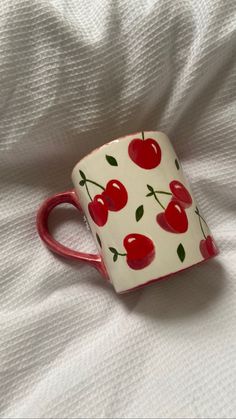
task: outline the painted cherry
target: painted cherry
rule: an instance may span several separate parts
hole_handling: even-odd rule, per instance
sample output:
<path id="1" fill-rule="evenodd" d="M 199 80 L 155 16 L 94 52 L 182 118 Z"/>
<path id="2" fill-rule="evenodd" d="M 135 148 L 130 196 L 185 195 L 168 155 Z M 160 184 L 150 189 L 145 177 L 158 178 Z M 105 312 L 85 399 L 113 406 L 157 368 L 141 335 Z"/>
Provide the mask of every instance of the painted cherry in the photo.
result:
<path id="1" fill-rule="evenodd" d="M 156 220 L 157 222 L 160 226 L 163 229 L 168 232 L 177 233 L 174 229 L 169 226 L 166 220 L 165 213 L 163 212 L 158 214 L 157 213 Z"/>
<path id="2" fill-rule="evenodd" d="M 216 245 L 212 237 L 213 236 L 208 235 L 206 238 L 206 239 L 201 240 L 200 245 L 200 249 L 202 256 L 206 259 L 210 257 L 214 256 L 218 254 L 218 250 Z"/>
<path id="3" fill-rule="evenodd" d="M 186 213 L 184 209 L 180 204 L 176 202 L 170 201 L 166 209 L 165 210 L 164 214 L 166 222 L 171 229 L 178 233 L 183 233 L 187 231 L 188 227 L 188 219 Z"/>
<path id="4" fill-rule="evenodd" d="M 128 195 L 126 189 L 122 183 L 120 181 L 116 180 L 110 180 L 107 184 L 105 190 L 102 194 L 102 196 L 106 204 L 109 211 L 118 211 L 122 209 L 127 203 L 128 199 Z"/>
<path id="5" fill-rule="evenodd" d="M 208 252 L 210 256 L 214 256 L 218 254 L 219 252 L 219 250 L 213 238 L 210 235 L 206 237 L 208 238 L 206 239 Z"/>
<path id="6" fill-rule="evenodd" d="M 132 269 L 137 270 L 142 269 L 149 265 L 153 260 L 155 256 L 155 249 L 152 240 L 145 236 L 140 234 L 129 234 L 124 238 L 123 244 L 127 252 L 126 258 L 128 266 Z"/>
<path id="7" fill-rule="evenodd" d="M 183 184 L 180 182 L 176 180 L 173 180 L 169 185 L 171 191 L 173 195 L 173 201 L 177 201 L 180 202 L 182 207 L 187 208 L 191 206 L 192 204 L 192 199 L 190 194 Z"/>
<path id="8" fill-rule="evenodd" d="M 163 194 L 172 196 L 172 194 L 168 192 L 164 191 L 155 191 L 151 185 L 147 185 L 148 191 L 147 197 L 153 196 L 160 206 L 163 208 L 164 212 L 157 214 L 156 219 L 157 223 L 165 230 L 169 232 L 178 233 L 183 233 L 187 231 L 188 227 L 188 219 L 184 207 L 177 200 L 172 198 L 166 208 L 164 206 L 158 198 L 158 194 Z"/>
<path id="9" fill-rule="evenodd" d="M 156 140 L 150 138 L 144 139 L 144 135 L 142 132 L 143 139 L 133 139 L 130 143 L 128 148 L 128 152 L 131 159 L 136 164 L 140 167 L 144 169 L 152 169 L 156 167 L 160 164 L 161 160 L 161 149 L 159 145 Z"/>
<path id="10" fill-rule="evenodd" d="M 92 201 L 88 204 L 88 208 L 90 215 L 93 220 L 98 226 L 102 226 L 106 224 L 108 217 L 108 210 L 107 205 L 102 196 L 103 195 L 96 195 Z"/>

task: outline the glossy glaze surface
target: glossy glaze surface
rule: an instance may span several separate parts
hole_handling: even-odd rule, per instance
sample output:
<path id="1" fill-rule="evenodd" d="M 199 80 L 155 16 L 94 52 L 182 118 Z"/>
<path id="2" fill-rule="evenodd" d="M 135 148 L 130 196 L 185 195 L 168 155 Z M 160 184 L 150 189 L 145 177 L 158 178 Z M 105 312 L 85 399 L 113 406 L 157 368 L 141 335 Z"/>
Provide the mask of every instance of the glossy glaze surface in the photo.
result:
<path id="1" fill-rule="evenodd" d="M 88 220 L 109 277 L 117 292 L 123 292 L 140 286 L 191 266 L 216 255 L 218 251 L 208 227 L 197 205 L 173 148 L 167 136 L 160 132 L 140 132 L 111 142 L 96 150 L 79 162 L 75 167 L 72 174 L 73 183 L 82 208 Z"/>

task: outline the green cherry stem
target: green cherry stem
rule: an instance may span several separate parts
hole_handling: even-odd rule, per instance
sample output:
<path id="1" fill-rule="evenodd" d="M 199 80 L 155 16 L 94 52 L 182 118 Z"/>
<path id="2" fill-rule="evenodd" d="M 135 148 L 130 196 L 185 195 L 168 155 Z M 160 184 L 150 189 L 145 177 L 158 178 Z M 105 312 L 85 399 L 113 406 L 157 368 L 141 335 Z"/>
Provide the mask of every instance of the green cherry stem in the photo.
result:
<path id="1" fill-rule="evenodd" d="M 168 192 L 162 191 L 155 191 L 155 193 L 163 194 L 167 195 L 171 195 L 173 194 Z"/>
<path id="2" fill-rule="evenodd" d="M 206 221 L 205 220 L 196 209 L 195 212 L 199 217 L 199 219 L 200 217 L 202 221 L 207 225 Z"/>
<path id="3" fill-rule="evenodd" d="M 142 130 L 141 135 L 142 133 L 142 139 L 145 140 L 144 136 L 144 132 Z"/>
<path id="4" fill-rule="evenodd" d="M 155 191 L 154 194 L 153 193 L 155 199 L 161 207 L 165 210 L 165 208 L 157 197 Z"/>
<path id="5" fill-rule="evenodd" d="M 127 253 L 122 253 L 118 252 L 115 248 L 111 247 L 109 247 L 109 249 L 113 254 L 121 256 L 127 256 Z"/>
<path id="6" fill-rule="evenodd" d="M 205 239 L 207 238 L 204 232 L 204 230 L 202 224 L 202 219 L 207 226 L 207 223 L 206 222 L 200 214 L 198 210 L 198 208 L 196 208 L 195 212 L 198 216 L 201 230 L 203 235 Z"/>
<path id="7" fill-rule="evenodd" d="M 99 184 L 91 180 L 87 179 L 86 178 L 86 183 L 90 183 L 93 184 L 98 187 L 104 191 L 105 191 L 105 188 Z"/>
<path id="8" fill-rule="evenodd" d="M 123 256 L 121 257 L 127 256 L 127 253 L 122 253 L 118 252 L 115 248 L 111 247 L 109 247 L 109 249 L 113 255 L 113 261 L 116 262 L 118 258 L 118 256 Z"/>
<path id="9" fill-rule="evenodd" d="M 91 201 L 93 200 L 90 194 L 87 184 L 87 182 L 85 182 L 85 187 L 88 195 Z"/>
<path id="10" fill-rule="evenodd" d="M 201 218 L 199 215 L 199 221 L 201 229 L 202 232 L 205 239 L 206 239 L 206 236 L 204 232 L 202 224 Z"/>
<path id="11" fill-rule="evenodd" d="M 157 195 L 157 193 L 161 193 L 169 195 L 173 195 L 167 192 L 161 191 L 154 191 L 153 187 L 151 185 L 147 185 L 147 187 L 150 192 L 146 195 L 147 197 L 152 196 L 154 196 L 155 199 L 161 207 L 165 210 L 165 208 L 158 198 Z"/>
<path id="12" fill-rule="evenodd" d="M 84 177 L 81 182 L 83 182 L 83 184 L 84 184 L 88 195 L 91 201 L 93 200 L 89 191 L 87 183 L 90 183 L 98 187 L 104 191 L 105 191 L 105 188 L 101 185 L 96 182 L 86 178 L 84 174 Z"/>

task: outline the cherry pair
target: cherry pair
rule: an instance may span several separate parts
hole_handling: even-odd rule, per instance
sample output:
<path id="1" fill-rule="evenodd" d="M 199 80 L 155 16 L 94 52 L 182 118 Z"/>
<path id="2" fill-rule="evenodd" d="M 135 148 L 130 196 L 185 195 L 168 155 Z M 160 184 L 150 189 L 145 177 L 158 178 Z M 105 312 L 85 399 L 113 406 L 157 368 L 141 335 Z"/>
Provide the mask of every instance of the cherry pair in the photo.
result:
<path id="1" fill-rule="evenodd" d="M 107 183 L 106 188 L 102 187 L 103 191 L 101 194 L 97 194 L 88 205 L 88 209 L 91 217 L 98 226 L 102 226 L 106 224 L 108 217 L 108 211 L 118 211 L 122 209 L 126 204 L 128 199 L 128 195 L 125 187 L 120 181 L 116 180 L 111 180 Z"/>
<path id="2" fill-rule="evenodd" d="M 188 191 L 182 183 L 174 179 L 169 186 L 172 193 L 172 198 L 166 208 L 162 207 L 164 208 L 164 212 L 158 214 L 156 218 L 157 222 L 164 230 L 175 233 L 183 233 L 187 231 L 188 227 L 188 220 L 185 209 L 191 206 L 192 202 L 192 198 Z"/>

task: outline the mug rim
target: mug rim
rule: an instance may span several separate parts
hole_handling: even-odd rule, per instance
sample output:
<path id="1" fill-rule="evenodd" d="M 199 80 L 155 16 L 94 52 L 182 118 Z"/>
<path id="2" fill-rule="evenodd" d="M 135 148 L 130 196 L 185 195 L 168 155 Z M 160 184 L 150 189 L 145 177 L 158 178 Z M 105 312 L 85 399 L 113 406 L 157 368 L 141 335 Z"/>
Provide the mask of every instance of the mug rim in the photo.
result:
<path id="1" fill-rule="evenodd" d="M 93 154 L 108 146 L 121 140 L 123 140 L 127 139 L 127 137 L 133 136 L 139 134 L 143 132 L 145 133 L 149 133 L 153 132 L 167 136 L 166 135 L 163 131 L 147 130 L 140 130 L 142 131 L 137 131 L 133 133 L 127 134 L 127 135 L 116 138 L 97 147 L 92 150 L 78 161 L 77 162 L 74 166 L 72 170 L 71 176 L 73 179 L 73 173 L 81 162 L 86 159 Z"/>

